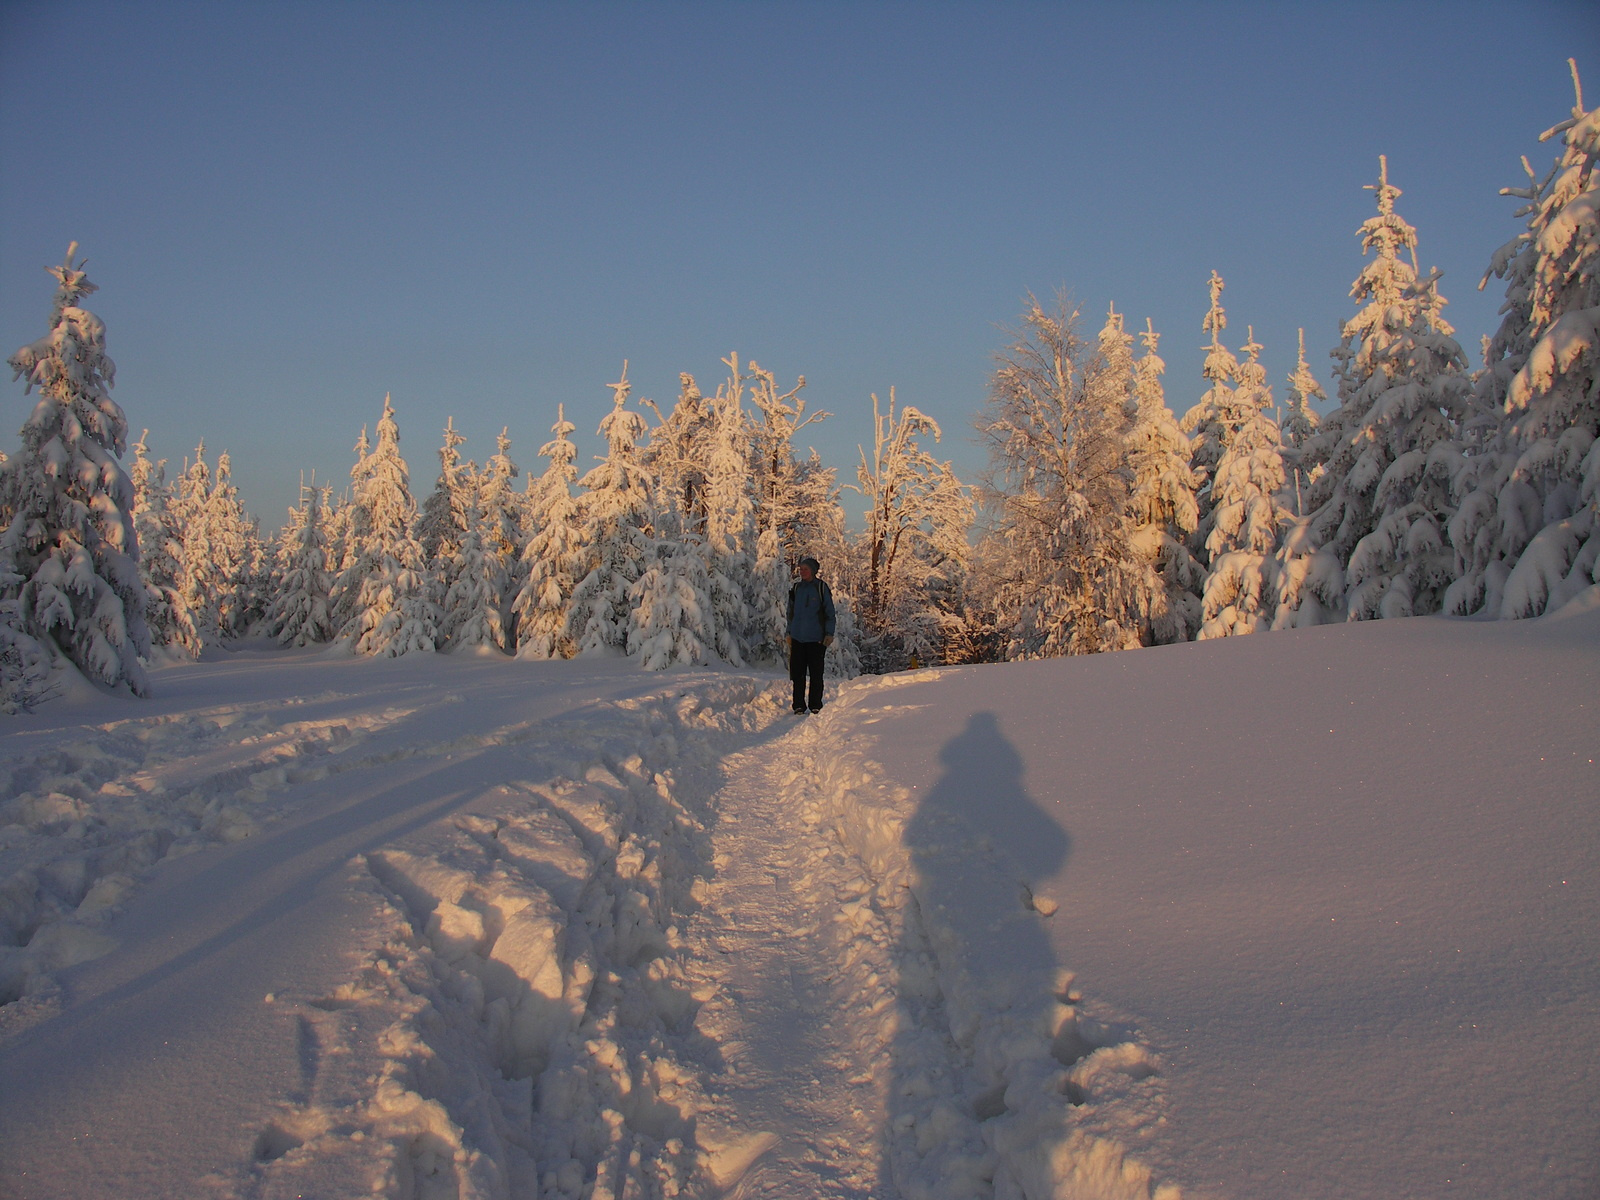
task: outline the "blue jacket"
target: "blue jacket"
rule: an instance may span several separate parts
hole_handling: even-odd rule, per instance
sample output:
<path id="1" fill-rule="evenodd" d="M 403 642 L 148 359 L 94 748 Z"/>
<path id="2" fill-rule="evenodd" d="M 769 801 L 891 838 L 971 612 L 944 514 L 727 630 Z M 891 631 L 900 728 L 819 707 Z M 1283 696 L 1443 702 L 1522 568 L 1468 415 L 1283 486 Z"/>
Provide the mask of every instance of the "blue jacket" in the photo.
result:
<path id="1" fill-rule="evenodd" d="M 792 585 L 788 603 L 788 637 L 799 642 L 821 642 L 823 638 L 834 634 L 836 619 L 834 603 L 828 585 L 818 577 L 809 582 L 801 581 Z"/>

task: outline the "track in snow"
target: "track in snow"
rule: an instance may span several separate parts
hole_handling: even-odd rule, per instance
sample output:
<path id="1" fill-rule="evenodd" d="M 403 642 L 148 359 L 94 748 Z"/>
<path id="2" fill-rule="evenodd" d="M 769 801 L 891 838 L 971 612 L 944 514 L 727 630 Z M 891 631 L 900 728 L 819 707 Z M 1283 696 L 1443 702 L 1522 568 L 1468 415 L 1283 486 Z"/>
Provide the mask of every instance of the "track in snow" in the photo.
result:
<path id="1" fill-rule="evenodd" d="M 827 830 L 819 826 L 815 800 L 798 780 L 818 746 L 815 727 L 726 760 L 730 780 L 716 796 L 715 871 L 702 911 L 690 925 L 690 976 L 706 997 L 697 1026 L 720 1047 L 720 1064 L 708 1078 L 708 1123 L 720 1124 L 730 1145 L 722 1180 L 731 1183 L 746 1159 L 759 1154 L 738 1188 L 740 1197 L 862 1197 L 885 1194 L 885 1168 L 878 1139 L 887 1108 L 887 1048 L 896 1025 L 888 928 L 871 906 L 871 886 Z"/>

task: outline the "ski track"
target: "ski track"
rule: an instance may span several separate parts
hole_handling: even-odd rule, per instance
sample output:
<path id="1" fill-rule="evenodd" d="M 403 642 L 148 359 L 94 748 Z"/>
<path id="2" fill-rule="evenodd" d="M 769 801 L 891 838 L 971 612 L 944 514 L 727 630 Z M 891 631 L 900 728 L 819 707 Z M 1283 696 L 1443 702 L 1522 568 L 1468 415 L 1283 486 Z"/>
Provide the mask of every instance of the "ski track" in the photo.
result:
<path id="1" fill-rule="evenodd" d="M 254 1133 L 246 1155 L 202 1181 L 207 1195 L 255 1200 L 311 1195 L 599 1200 L 719 1196 L 940 1200 L 1056 1196 L 1176 1200 L 1126 1153 L 1159 1111 L 1159 1065 L 1130 1027 L 1091 1018 L 1064 972 L 1003 972 L 1000 989 L 975 966 L 965 890 L 980 889 L 988 938 L 1048 917 L 1005 864 L 963 842 L 943 849 L 965 865 L 958 892 L 906 846 L 912 799 L 836 738 L 848 704 L 893 689 L 893 679 L 843 684 L 826 714 L 796 720 L 769 678 L 726 674 L 536 722 L 436 742 L 400 735 L 439 693 L 351 717 L 335 695 L 118 722 L 8 756 L 0 847 L 0 1002 L 0 1034 L 48 1017 L 60 1001 L 52 973 L 107 951 L 109 918 L 162 858 L 245 837 L 288 811 L 296 784 L 406 759 L 494 749 L 523 764 L 436 823 L 352 861 L 346 886 L 369 900 L 385 932 L 348 981 L 329 993 L 268 995 L 294 1040 L 300 1080 Z"/>
<path id="2" fill-rule="evenodd" d="M 54 993 L 53 972 L 92 958 L 110 946 L 103 929 L 143 876 L 161 860 L 251 836 L 280 814 L 271 799 L 291 786 L 400 757 L 398 750 L 376 756 L 362 753 L 370 739 L 411 717 L 413 709 L 396 703 L 381 710 L 318 716 L 318 708 L 338 709 L 345 697 L 332 693 L 314 698 L 233 705 L 87 727 L 62 740 L 18 736 L 0 767 L 0 856 L 0 999 L 1 1029 L 27 1019 Z M 12 1002 L 26 997 L 34 1002 L 9 1011 Z"/>

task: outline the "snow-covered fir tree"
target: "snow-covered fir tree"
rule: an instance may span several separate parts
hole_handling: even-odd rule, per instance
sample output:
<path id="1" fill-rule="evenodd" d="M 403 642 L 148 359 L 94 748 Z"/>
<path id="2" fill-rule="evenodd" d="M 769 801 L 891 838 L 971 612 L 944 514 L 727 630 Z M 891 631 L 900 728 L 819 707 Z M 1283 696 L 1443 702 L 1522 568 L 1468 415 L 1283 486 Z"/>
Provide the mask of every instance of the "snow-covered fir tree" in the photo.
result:
<path id="1" fill-rule="evenodd" d="M 1403 433 L 1390 421 L 1396 456 L 1380 480 L 1374 499 L 1377 511 L 1375 528 L 1355 545 L 1346 573 L 1346 612 L 1353 619 L 1440 612 L 1447 589 L 1454 582 L 1454 555 L 1447 543 L 1447 529 L 1454 512 L 1451 484 L 1459 457 L 1455 441 L 1471 382 L 1464 356 L 1441 312 L 1444 302 L 1437 292 L 1437 271 L 1417 280 L 1411 291 L 1420 306 L 1390 392 L 1399 391 L 1395 412 L 1411 416 Z M 1409 405 L 1416 405 L 1415 414 L 1406 414 Z"/>
<path id="2" fill-rule="evenodd" d="M 1527 201 L 1516 214 L 1527 219 L 1526 230 L 1496 254 L 1488 274 L 1507 279 L 1502 325 L 1487 344 L 1465 449 L 1455 483 L 1461 506 L 1449 531 L 1460 577 L 1445 606 L 1454 613 L 1480 611 L 1508 618 L 1534 616 L 1558 606 L 1600 580 L 1600 346 L 1600 181 L 1595 168 L 1600 155 L 1600 110 L 1585 110 L 1576 64 L 1569 60 L 1576 99 L 1569 117 L 1541 135 L 1541 140 L 1562 139 L 1563 151 L 1547 178 L 1539 181 L 1523 159 L 1529 186 L 1504 191 Z"/>
<path id="3" fill-rule="evenodd" d="M 1140 582 L 1150 569 L 1133 545 L 1129 498 L 1131 480 L 1124 453 L 1129 417 L 1124 404 L 1096 405 L 1096 397 L 1114 397 L 1117 390 L 1089 386 L 1102 361 L 1077 331 L 1081 314 L 1060 297 L 1049 311 L 1032 296 L 1011 344 L 999 354 L 978 428 L 989 448 L 987 499 L 999 548 L 985 555 L 999 576 L 993 582 L 997 629 L 1006 640 L 1006 658 L 1034 658 L 1116 649 L 1138 644 Z"/>
<path id="4" fill-rule="evenodd" d="M 342 626 L 339 603 L 341 597 L 340 584 L 347 561 L 346 553 L 351 540 L 350 531 L 353 507 L 347 492 L 334 499 L 329 488 L 329 501 L 325 505 L 324 533 L 327 549 L 327 560 L 330 577 L 330 613 L 335 633 Z"/>
<path id="5" fill-rule="evenodd" d="M 212 490 L 211 470 L 205 459 L 205 444 L 203 440 L 196 447 L 192 461 L 186 461 L 175 488 L 172 504 L 174 518 L 181 535 L 177 589 L 202 647 L 219 645 L 223 637 L 222 602 L 227 582 L 214 545 L 217 535 L 212 528 L 209 506 Z"/>
<path id="6" fill-rule="evenodd" d="M 360 590 L 361 576 L 357 569 L 365 540 L 371 526 L 371 517 L 359 499 L 367 483 L 371 448 L 367 426 L 363 427 L 353 449 L 357 458 L 350 471 L 350 487 L 336 502 L 329 519 L 329 563 L 334 575 L 332 615 L 335 631 L 343 630 L 349 624 Z"/>
<path id="7" fill-rule="evenodd" d="M 1282 423 L 1285 465 L 1289 475 L 1289 503 L 1296 517 L 1304 515 L 1304 493 L 1311 473 L 1317 464 L 1308 462 L 1303 449 L 1320 426 L 1320 418 L 1310 404 L 1313 397 L 1326 401 L 1327 394 L 1311 370 L 1305 356 L 1304 329 L 1298 330 L 1298 355 L 1296 368 L 1288 378 L 1286 414 Z"/>
<path id="8" fill-rule="evenodd" d="M 658 424 L 650 430 L 648 442 L 641 453 L 641 462 L 653 477 L 655 492 L 662 508 L 678 514 L 684 529 L 703 536 L 708 522 L 708 470 L 716 421 L 714 405 L 705 398 L 692 375 L 680 372 L 680 394 L 670 413 L 662 416 L 657 409 Z"/>
<path id="9" fill-rule="evenodd" d="M 1197 637 L 1202 639 L 1245 634 L 1269 627 L 1276 614 L 1276 547 L 1281 529 L 1292 516 L 1277 500 L 1285 482 L 1280 429 L 1268 412 L 1273 400 L 1252 328 L 1248 330 L 1244 361 L 1235 367 L 1237 384 L 1217 412 L 1223 451 L 1214 469 L 1210 490 L 1211 505 L 1206 540 L 1208 567 L 1202 599 L 1202 625 Z"/>
<path id="10" fill-rule="evenodd" d="M 1139 603 L 1141 640 L 1157 645 L 1190 640 L 1200 626 L 1200 595 L 1205 573 L 1187 545 L 1198 524 L 1197 477 L 1190 465 L 1190 442 L 1166 404 L 1161 378 L 1165 365 L 1157 352 L 1159 337 L 1149 320 L 1141 338 L 1145 349 L 1133 368 L 1135 412 L 1127 438 L 1127 456 L 1132 475 L 1128 509 L 1135 526 L 1129 540 L 1136 553 L 1148 563 L 1156 586 L 1145 585 Z"/>
<path id="11" fill-rule="evenodd" d="M 1209 284 L 1210 306 L 1203 322 L 1203 331 L 1212 336 L 1201 373 L 1210 386 L 1198 402 L 1186 412 L 1179 427 L 1191 437 L 1191 465 L 1198 478 L 1197 498 L 1200 522 L 1196 527 L 1197 546 L 1202 547 L 1209 528 L 1208 516 L 1212 505 L 1210 483 L 1223 451 L 1223 422 L 1221 414 L 1231 409 L 1234 382 L 1238 367 L 1236 357 L 1222 344 L 1221 335 L 1226 327 L 1226 313 L 1219 300 L 1226 283 L 1214 269 Z"/>
<path id="12" fill-rule="evenodd" d="M 514 482 L 521 472 L 510 456 L 511 441 L 506 427 L 496 438 L 496 452 L 487 459 L 479 475 L 475 498 L 481 511 L 481 540 L 487 551 L 496 557 L 504 574 L 509 579 L 515 566 L 520 560 L 524 546 L 523 531 L 525 519 L 523 498 L 515 491 Z"/>
<path id="13" fill-rule="evenodd" d="M 506 649 L 507 638 L 503 613 L 507 574 L 496 544 L 499 533 L 488 520 L 482 498 L 486 489 L 479 487 L 469 502 L 466 530 L 462 534 L 451 575 L 454 581 L 444 599 L 444 639 L 451 649 Z"/>
<path id="14" fill-rule="evenodd" d="M 78 303 L 98 288 L 87 279 L 73 242 L 62 264 L 49 270 L 57 281 L 46 336 L 16 351 L 7 361 L 30 394 L 37 387 L 41 397 L 21 429 L 21 451 L 0 466 L 0 513 L 6 517 L 0 540 L 0 602 L 10 606 L 8 646 L 24 647 L 23 638 L 67 659 L 92 681 L 146 696 L 148 685 L 141 658 L 149 653 L 144 584 L 139 574 L 131 481 L 119 462 L 127 437 L 126 417 L 110 395 L 116 366 L 106 354 L 104 322 Z"/>
<path id="15" fill-rule="evenodd" d="M 690 374 L 680 374 L 680 395 L 674 407 L 653 429 L 642 459 L 652 475 L 658 540 L 642 583 L 658 600 L 635 602 L 635 621 L 646 620 L 658 631 L 667 619 L 686 631 L 678 643 L 687 662 L 712 654 L 739 665 L 744 661 L 748 621 L 744 582 L 748 579 L 753 522 L 748 428 L 737 377 L 708 400 Z M 652 644 L 665 647 L 664 636 L 656 632 Z M 657 666 L 670 661 L 655 653 Z"/>
<path id="16" fill-rule="evenodd" d="M 179 591 L 183 572 L 182 531 L 174 517 L 171 504 L 172 492 L 165 479 L 166 460 L 151 461 L 147 446 L 148 430 L 144 430 L 135 448 L 131 476 L 134 492 L 134 526 L 140 549 L 140 572 L 146 586 L 146 615 L 153 651 L 164 651 L 190 658 L 198 657 L 204 645 Z"/>
<path id="17" fill-rule="evenodd" d="M 712 637 L 717 656 L 739 666 L 751 655 L 751 643 L 760 636 L 754 629 L 744 581 L 751 579 L 756 556 L 756 516 L 752 485 L 750 431 L 739 392 L 725 387 L 710 401 L 711 417 L 706 446 L 704 546 L 706 551 Z"/>
<path id="18" fill-rule="evenodd" d="M 1135 388 L 1134 337 L 1126 331 L 1124 318 L 1111 303 L 1108 307 L 1107 317 L 1097 336 L 1095 368 L 1086 380 L 1086 391 L 1092 392 L 1087 398 L 1091 404 L 1109 411 L 1120 407 L 1130 416 L 1138 409 Z"/>
<path id="19" fill-rule="evenodd" d="M 627 644 L 628 653 L 636 655 L 645 669 L 656 670 L 679 663 L 696 664 L 704 661 L 714 652 L 711 589 L 704 538 L 691 529 L 683 529 L 680 515 L 666 511 L 651 542 L 640 575 L 630 588 L 629 598 L 633 606 Z"/>
<path id="20" fill-rule="evenodd" d="M 280 541 L 282 561 L 277 584 L 266 615 L 266 633 L 284 645 L 301 646 L 330 642 L 334 635 L 330 596 L 332 579 L 324 530 L 330 489 L 302 484 L 299 504 L 291 510 L 289 522 Z"/>
<path id="21" fill-rule="evenodd" d="M 470 502 L 471 472 L 462 461 L 459 449 L 466 439 L 454 428 L 453 417 L 449 417 L 443 434 L 443 444 L 438 452 L 441 468 L 436 484 L 421 506 L 415 533 L 427 564 L 441 577 L 441 593 L 449 587 L 448 566 L 441 573 L 438 566 L 454 562 L 467 526 L 467 509 Z"/>
<path id="22" fill-rule="evenodd" d="M 248 557 L 242 596 L 241 623 L 242 635 L 248 635 L 264 620 L 275 591 L 279 556 L 275 538 L 263 538 L 259 519 L 246 513 L 246 529 Z"/>
<path id="23" fill-rule="evenodd" d="M 236 638 L 246 633 L 253 615 L 259 615 L 260 605 L 252 595 L 252 584 L 260 573 L 262 553 L 257 529 L 245 512 L 231 477 L 231 457 L 225 449 L 218 457 L 215 474 L 205 506 L 203 518 L 209 533 L 210 550 L 218 584 L 217 607 L 219 628 L 223 637 Z"/>
<path id="24" fill-rule="evenodd" d="M 1445 530 L 1451 515 L 1452 436 L 1465 408 L 1469 379 L 1463 354 L 1443 316 L 1436 273 L 1419 277 L 1415 261 L 1416 231 L 1394 211 L 1400 190 L 1388 181 L 1386 158 L 1380 158 L 1380 181 L 1374 188 L 1379 214 L 1361 225 L 1362 248 L 1371 256 L 1350 290 L 1360 308 L 1345 325 L 1337 351 L 1339 407 L 1330 413 L 1307 448 L 1324 470 L 1307 488 L 1308 528 L 1315 543 L 1346 563 L 1345 610 L 1351 619 L 1438 612 L 1451 579 L 1453 559 L 1445 548 Z"/>
<path id="25" fill-rule="evenodd" d="M 795 460 L 791 488 L 792 502 L 782 535 L 784 544 L 798 548 L 799 553 L 813 555 L 823 561 L 842 561 L 848 546 L 845 511 L 840 498 L 841 492 L 836 469 L 825 465 L 815 448 L 809 448 L 806 456 Z"/>
<path id="26" fill-rule="evenodd" d="M 607 441 L 608 453 L 601 462 L 582 477 L 576 506 L 581 545 L 585 551 L 584 572 L 575 585 L 564 634 L 576 644 L 579 653 L 626 650 L 634 611 L 630 591 L 645 569 L 651 547 L 649 478 L 639 459 L 638 444 L 646 429 L 642 415 L 624 408 L 631 390 L 625 363 L 620 381 L 612 385 L 614 407 L 601 421 L 598 432 Z"/>
<path id="27" fill-rule="evenodd" d="M 1340 619 L 1344 603 L 1344 564 L 1333 554 L 1317 546 L 1305 515 L 1305 497 L 1313 478 L 1324 468 L 1314 461 L 1320 418 L 1310 406 L 1310 397 L 1328 398 L 1305 360 L 1304 329 L 1299 330 L 1297 367 L 1288 379 L 1289 403 L 1283 429 L 1285 468 L 1289 475 L 1283 502 L 1294 515 L 1284 526 L 1275 555 L 1276 608 L 1272 629 L 1308 627 Z"/>
<path id="28" fill-rule="evenodd" d="M 48 654 L 39 641 L 28 634 L 23 627 L 18 599 L 0 598 L 0 714 L 9 715 L 30 711 L 53 693 L 49 681 L 51 665 Z M 0 594 L 8 592 L 23 581 L 0 561 Z"/>
<path id="29" fill-rule="evenodd" d="M 535 659 L 568 658 L 576 652 L 576 642 L 566 634 L 567 619 L 574 587 L 587 571 L 572 488 L 578 474 L 574 465 L 577 450 L 570 438 L 576 427 L 564 417 L 564 406 L 558 406 L 558 420 L 552 427 L 553 438 L 538 451 L 548 462 L 546 470 L 530 484 L 526 503 L 532 531 L 523 554 L 525 579 L 514 601 L 518 657 Z"/>
<path id="30" fill-rule="evenodd" d="M 438 648 L 441 615 L 430 594 L 421 547 L 412 534 L 417 508 L 409 490 L 407 468 L 399 449 L 399 434 L 390 396 L 386 395 L 375 448 L 359 462 L 352 492 L 356 511 L 351 523 L 354 556 L 341 584 L 352 597 L 349 616 L 338 633 L 358 654 L 391 657 Z"/>

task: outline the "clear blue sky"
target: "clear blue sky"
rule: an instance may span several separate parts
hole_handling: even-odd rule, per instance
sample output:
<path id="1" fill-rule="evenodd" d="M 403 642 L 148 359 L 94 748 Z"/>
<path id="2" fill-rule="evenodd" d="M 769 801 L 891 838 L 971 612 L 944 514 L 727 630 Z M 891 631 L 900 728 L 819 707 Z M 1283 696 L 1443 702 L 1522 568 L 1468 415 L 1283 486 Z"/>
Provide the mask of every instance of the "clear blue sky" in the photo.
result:
<path id="1" fill-rule="evenodd" d="M 81 242 L 131 428 L 176 466 L 198 441 L 229 451 L 247 506 L 276 530 L 304 469 L 343 485 L 357 435 L 392 391 L 417 496 L 432 488 L 442 425 L 451 414 L 480 462 L 503 424 L 526 471 L 563 401 L 586 459 L 624 357 L 639 394 L 670 404 L 682 370 L 713 390 L 730 349 L 807 386 L 810 405 L 836 414 L 808 439 L 851 479 L 857 443 L 870 440 L 870 392 L 897 392 L 944 423 L 944 451 L 967 477 L 983 462 L 970 434 L 992 359 L 1026 292 L 1072 291 L 1093 335 L 1108 303 L 1161 332 L 1169 402 L 1180 414 L 1199 396 L 1207 277 L 1222 272 L 1232 347 L 1253 323 L 1280 400 L 1300 325 L 1322 379 L 1360 260 L 1355 229 L 1370 214 L 1379 153 L 1386 154 L 1424 264 L 1442 267 L 1449 315 L 1472 355 L 1495 323 L 1500 289 L 1475 290 L 1492 251 L 1519 228 L 1499 187 L 1520 182 L 1523 153 L 1543 170 L 1554 154 L 1536 136 L 1570 111 L 1569 55 L 1600 97 L 1600 7 L 1589 3 L 943 4 L 0 3 L 0 352 L 41 335 L 53 284 L 41 269 Z M 0 392 L 0 445 L 9 450 L 32 402 L 14 382 Z"/>

